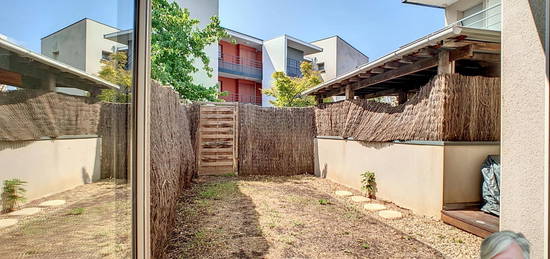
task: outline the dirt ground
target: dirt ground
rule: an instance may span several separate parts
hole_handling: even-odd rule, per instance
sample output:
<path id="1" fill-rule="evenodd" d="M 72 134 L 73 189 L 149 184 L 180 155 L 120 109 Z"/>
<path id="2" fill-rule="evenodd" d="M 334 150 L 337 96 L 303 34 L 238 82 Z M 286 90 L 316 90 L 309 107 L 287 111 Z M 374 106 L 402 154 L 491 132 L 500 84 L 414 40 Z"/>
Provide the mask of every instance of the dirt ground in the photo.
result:
<path id="1" fill-rule="evenodd" d="M 0 229 L 0 258 L 127 258 L 131 256 L 131 208 L 129 188 L 126 184 L 115 184 L 112 180 L 79 186 L 73 189 L 38 200 L 33 201 L 23 207 L 37 207 L 41 202 L 49 200 L 66 200 L 67 204 L 57 207 L 50 207 L 35 215 L 23 217 L 9 216 L 5 214 L 0 214 L 0 219 L 11 218 L 19 218 L 19 224 L 5 229 Z"/>
<path id="2" fill-rule="evenodd" d="M 449 254 L 443 254 L 411 231 L 405 232 L 364 211 L 345 198 L 335 197 L 333 191 L 336 186 L 327 180 L 308 176 L 284 177 L 251 177 L 239 178 L 227 176 L 225 177 L 201 177 L 191 191 L 186 192 L 179 202 L 178 216 L 171 242 L 166 251 L 169 258 L 433 258 L 454 257 Z M 466 246 L 473 245 L 461 243 Z"/>

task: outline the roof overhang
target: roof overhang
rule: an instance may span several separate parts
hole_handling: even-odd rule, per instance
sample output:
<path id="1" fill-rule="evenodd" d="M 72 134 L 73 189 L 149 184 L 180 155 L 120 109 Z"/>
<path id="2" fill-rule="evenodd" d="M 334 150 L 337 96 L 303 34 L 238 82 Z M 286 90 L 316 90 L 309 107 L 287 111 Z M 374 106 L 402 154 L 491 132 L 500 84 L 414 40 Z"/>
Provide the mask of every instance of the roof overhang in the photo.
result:
<path id="1" fill-rule="evenodd" d="M 226 28 L 227 29 L 225 29 L 229 36 L 228 40 L 237 42 L 235 43 L 238 44 L 242 44 L 248 46 L 253 47 L 260 50 L 262 49 L 263 41 L 264 40 L 255 37 Z"/>
<path id="2" fill-rule="evenodd" d="M 303 51 L 304 55 L 308 55 L 317 53 L 323 51 L 323 49 L 315 45 L 298 39 L 287 35 L 284 35 L 288 47 Z"/>
<path id="3" fill-rule="evenodd" d="M 104 35 L 104 38 L 121 44 L 128 45 L 133 39 L 133 30 L 131 29 L 127 30 L 124 30 L 111 33 Z"/>
<path id="4" fill-rule="evenodd" d="M 40 81 L 49 78 L 55 78 L 58 87 L 75 88 L 91 92 L 96 92 L 101 89 L 119 89 L 120 87 L 114 84 L 63 63 L 33 52 L 10 42 L 4 39 L 0 38 L 0 69 L 7 71 L 17 80 L 10 80 L 4 84 L 11 84 L 14 86 L 25 88 L 39 88 Z M 13 83 L 19 82 L 19 85 Z"/>
<path id="5" fill-rule="evenodd" d="M 453 4 L 457 2 L 459 0 L 402 0 L 403 3 L 419 5 L 424 6 L 440 8 L 444 8 Z"/>
<path id="6" fill-rule="evenodd" d="M 337 95 L 343 93 L 346 86 L 353 84 L 358 88 L 364 88 L 366 84 L 361 85 L 362 81 L 370 81 L 372 85 L 375 77 L 389 80 L 420 71 L 434 66 L 434 57 L 438 51 L 445 49 L 449 50 L 454 48 L 458 52 L 463 51 L 468 46 L 492 46 L 498 45 L 498 51 L 500 54 L 500 37 L 501 33 L 497 31 L 469 28 L 457 26 L 451 26 L 435 32 L 403 46 L 397 50 L 374 61 L 366 64 L 360 67 L 355 70 L 331 80 L 325 82 L 301 93 L 302 96 L 308 95 L 329 96 Z M 477 47 L 475 49 L 472 47 L 472 52 L 490 52 L 487 47 L 485 49 Z M 399 70 L 399 68 L 403 71 L 402 75 L 397 74 Z M 420 63 L 415 66 L 415 62 Z M 386 77 L 384 73 L 388 73 Z"/>

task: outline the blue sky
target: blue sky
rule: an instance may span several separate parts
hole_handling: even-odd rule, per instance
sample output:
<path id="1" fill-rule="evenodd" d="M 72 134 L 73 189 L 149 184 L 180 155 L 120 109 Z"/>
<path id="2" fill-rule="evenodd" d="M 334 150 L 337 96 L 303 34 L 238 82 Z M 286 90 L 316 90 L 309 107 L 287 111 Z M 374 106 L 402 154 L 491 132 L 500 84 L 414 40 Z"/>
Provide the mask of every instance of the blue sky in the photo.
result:
<path id="1" fill-rule="evenodd" d="M 40 52 L 40 39 L 45 36 L 75 22 L 84 18 L 90 18 L 118 28 L 125 29 L 133 27 L 133 0 L 9 0 L 9 4 L 5 3 L 2 6 L 2 13 L 0 16 L 0 33 L 6 36 L 11 40 L 35 52 Z"/>
<path id="2" fill-rule="evenodd" d="M 223 26 L 264 39 L 268 39 L 285 34 L 307 41 L 312 41 L 331 36 L 338 35 L 369 56 L 372 60 L 390 52 L 407 43 L 432 32 L 444 26 L 443 11 L 440 9 L 404 4 L 399 0 L 220 0 L 220 16 Z M 4 34 L 17 43 L 36 52 L 40 52 L 40 38 L 83 18 L 87 17 L 123 29 L 131 28 L 133 23 L 131 6 L 133 0 L 17 0 L 3 6 L 0 18 L 0 34 Z"/>
<path id="3" fill-rule="evenodd" d="M 220 16 L 223 26 L 263 39 L 268 39 L 285 34 L 310 42 L 331 36 L 338 35 L 364 53 L 373 60 L 394 50 L 405 44 L 430 33 L 444 26 L 444 13 L 442 9 L 433 8 L 401 3 L 401 0 L 220 0 Z"/>

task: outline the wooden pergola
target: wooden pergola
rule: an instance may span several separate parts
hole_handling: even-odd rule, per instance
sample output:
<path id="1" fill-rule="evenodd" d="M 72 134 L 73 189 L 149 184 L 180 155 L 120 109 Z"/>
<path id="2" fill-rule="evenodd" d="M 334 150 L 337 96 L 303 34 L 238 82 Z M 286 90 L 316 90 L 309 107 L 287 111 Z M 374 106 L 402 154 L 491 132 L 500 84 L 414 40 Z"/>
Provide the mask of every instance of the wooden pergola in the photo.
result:
<path id="1" fill-rule="evenodd" d="M 473 76 L 479 75 L 493 77 L 500 76 L 500 32 L 452 26 L 438 31 L 402 47 L 398 50 L 379 59 L 356 69 L 356 70 L 303 92 L 302 95 L 315 95 L 319 103 L 326 97 L 345 95 L 346 99 L 362 98 L 366 99 L 384 96 L 397 96 L 399 104 L 406 102 L 408 94 L 416 92 L 420 87 L 424 85 L 436 74 L 456 73 Z"/>

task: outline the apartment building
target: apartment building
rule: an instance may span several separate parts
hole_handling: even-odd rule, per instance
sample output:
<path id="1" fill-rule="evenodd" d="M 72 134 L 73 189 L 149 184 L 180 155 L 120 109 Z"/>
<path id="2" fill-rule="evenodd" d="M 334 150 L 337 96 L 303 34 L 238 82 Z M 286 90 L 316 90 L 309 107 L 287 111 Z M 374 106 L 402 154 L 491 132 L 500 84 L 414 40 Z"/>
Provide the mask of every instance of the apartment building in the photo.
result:
<path id="1" fill-rule="evenodd" d="M 368 57 L 336 35 L 332 37 L 312 42 L 306 42 L 288 35 L 284 35 L 268 40 L 264 40 L 232 30 L 227 29 L 229 37 L 220 41 L 218 49 L 219 80 L 220 90 L 227 93 L 222 99 L 233 102 L 249 103 L 266 106 L 271 106 L 272 97 L 262 94 L 262 89 L 269 89 L 273 84 L 272 73 L 277 72 L 283 72 L 292 77 L 301 77 L 300 64 L 305 61 L 314 63 L 314 67 L 321 72 L 321 77 L 326 81 L 334 78 L 368 62 Z"/>
<path id="2" fill-rule="evenodd" d="M 126 50 L 127 46 L 105 38 L 104 36 L 110 34 L 120 31 L 119 29 L 88 18 L 84 18 L 51 34 L 46 36 L 41 39 L 41 54 L 86 72 L 89 74 L 97 75 L 101 68 L 100 60 L 106 59 L 114 52 L 120 50 Z"/>

